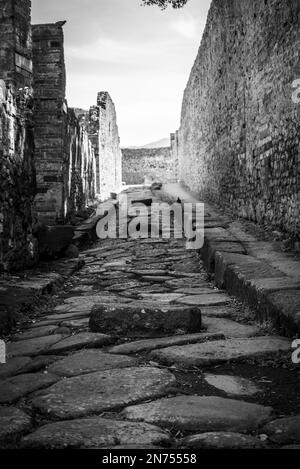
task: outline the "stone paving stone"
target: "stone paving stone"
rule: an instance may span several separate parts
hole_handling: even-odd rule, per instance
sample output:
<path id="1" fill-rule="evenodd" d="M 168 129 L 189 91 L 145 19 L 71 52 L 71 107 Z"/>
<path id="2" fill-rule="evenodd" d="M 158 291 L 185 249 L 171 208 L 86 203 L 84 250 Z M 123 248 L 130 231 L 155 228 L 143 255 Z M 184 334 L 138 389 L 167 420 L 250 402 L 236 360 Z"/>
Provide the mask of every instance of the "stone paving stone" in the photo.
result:
<path id="1" fill-rule="evenodd" d="M 25 340 L 31 339 L 39 337 L 48 336 L 52 334 L 57 329 L 57 325 L 50 325 L 48 326 L 36 327 L 32 329 L 27 330 L 21 333 L 14 335 L 13 338 L 14 341 Z"/>
<path id="2" fill-rule="evenodd" d="M 272 412 L 272 408 L 237 400 L 222 398 L 214 396 L 177 396 L 172 398 L 165 398 L 144 404 L 127 407 L 121 414 L 128 420 L 141 421 L 184 431 L 197 431 L 201 432 L 220 431 L 246 432 L 253 431 L 271 419 Z"/>
<path id="3" fill-rule="evenodd" d="M 291 351 L 291 345 L 290 340 L 278 337 L 266 336 L 266 337 L 230 339 L 205 343 L 171 347 L 151 352 L 151 357 L 164 363 L 171 364 L 176 364 L 184 367 L 203 366 L 215 365 L 226 362 L 235 361 L 272 354 L 273 355 L 281 351 Z"/>
<path id="4" fill-rule="evenodd" d="M 230 300 L 229 296 L 228 295 L 223 293 L 213 292 L 213 293 L 197 295 L 185 296 L 176 300 L 176 303 L 199 306 L 207 306 L 212 305 L 210 306 L 219 305 L 223 305 L 227 304 Z"/>
<path id="5" fill-rule="evenodd" d="M 231 317 L 234 313 L 233 308 L 228 305 L 222 305 L 220 306 L 201 306 L 201 312 L 203 317 L 212 317 L 223 318 L 227 318 Z"/>
<path id="6" fill-rule="evenodd" d="M 86 318 L 78 319 L 71 320 L 73 319 L 67 320 L 61 323 L 61 326 L 65 327 L 69 327 L 72 329 L 77 329 L 88 328 L 89 322 L 89 317 Z"/>
<path id="7" fill-rule="evenodd" d="M 0 379 L 3 379 L 17 374 L 27 365 L 33 360 L 29 357 L 23 356 L 25 357 L 17 357 L 6 360 L 8 361 L 4 364 L 0 364 Z"/>
<path id="8" fill-rule="evenodd" d="M 133 289 L 140 287 L 141 283 L 138 281 L 126 281 L 123 283 L 117 283 L 111 286 L 106 288 L 107 291 L 115 291 L 117 292 L 126 291 L 129 289 Z"/>
<path id="9" fill-rule="evenodd" d="M 22 397 L 35 391 L 42 388 L 49 387 L 58 381 L 60 378 L 54 375 L 42 373 L 36 373 L 34 374 L 26 374 L 20 375 L 0 381 L 0 403 L 2 404 L 14 402 Z"/>
<path id="10" fill-rule="evenodd" d="M 230 319 L 222 318 L 205 317 L 203 320 L 203 327 L 209 332 L 222 332 L 226 338 L 244 338 L 256 336 L 260 334 L 260 331 L 258 327 L 239 323 Z"/>
<path id="11" fill-rule="evenodd" d="M 70 419 L 80 417 L 94 413 L 99 413 L 103 411 L 114 410 L 133 403 L 147 399 L 153 399 L 161 396 L 167 393 L 170 387 L 175 385 L 176 381 L 174 377 L 169 371 L 151 367 L 130 368 L 109 370 L 62 380 L 48 389 L 41 395 L 33 399 L 32 403 L 34 408 L 46 415 L 60 419 Z"/>
<path id="12" fill-rule="evenodd" d="M 164 304 L 153 304 L 135 301 L 131 304 L 125 305 L 97 305 L 93 310 L 90 319 L 90 329 L 95 332 L 110 332 L 125 335 L 129 333 L 143 333 L 153 331 L 159 332 L 160 334 L 165 333 L 175 332 L 179 329 L 185 332 L 199 332 L 201 328 L 201 311 L 196 307 L 170 305 L 166 303 Z"/>
<path id="13" fill-rule="evenodd" d="M 157 277 L 164 276 L 165 276 L 169 273 L 168 272 L 166 269 L 162 270 L 157 270 L 159 269 L 153 270 L 155 269 L 149 269 L 147 268 L 143 270 L 136 270 L 132 269 L 131 272 L 137 275 L 141 276 L 145 276 L 149 275 Z"/>
<path id="14" fill-rule="evenodd" d="M 48 367 L 48 372 L 61 376 L 69 377 L 101 371 L 118 368 L 133 367 L 138 363 L 135 359 L 120 355 L 113 355 L 94 349 L 77 352 L 57 362 Z"/>
<path id="15" fill-rule="evenodd" d="M 39 428 L 33 433 L 23 438 L 21 444 L 21 448 L 33 448 L 62 449 L 73 448 L 77 449 L 84 448 L 95 448 L 93 449 L 106 448 L 111 449 L 117 445 L 134 447 L 136 445 L 143 448 L 148 445 L 167 444 L 170 442 L 170 436 L 160 428 L 148 424 L 127 422 L 96 417 L 92 418 L 59 422 L 49 424 Z"/>
<path id="16" fill-rule="evenodd" d="M 185 279 L 179 278 L 175 278 L 164 283 L 168 286 L 168 287 L 176 289 L 181 288 L 194 288 L 192 287 L 199 288 L 206 288 L 208 283 L 203 280 L 204 279 L 200 280 L 199 278 L 194 279 L 192 278 L 183 278 Z"/>
<path id="17" fill-rule="evenodd" d="M 15 437 L 29 430 L 31 425 L 31 420 L 30 416 L 25 413 L 18 408 L 10 407 L 0 407 L 0 442 L 11 437 Z"/>
<path id="18" fill-rule="evenodd" d="M 109 353 L 116 354 L 120 353 L 129 354 L 139 353 L 149 351 L 166 347 L 174 345 L 181 345 L 191 343 L 205 342 L 211 340 L 217 340 L 225 338 L 222 334 L 208 334 L 204 332 L 204 333 L 181 335 L 176 335 L 171 337 L 167 337 L 148 339 L 136 341 L 114 346 L 109 351 Z"/>
<path id="19" fill-rule="evenodd" d="M 269 435 L 271 441 L 277 444 L 286 444 L 295 443 L 300 444 L 300 413 L 299 415 L 274 420 L 266 425 L 262 430 L 262 433 Z"/>
<path id="20" fill-rule="evenodd" d="M 61 357 L 53 356 L 47 356 L 25 357 L 22 356 L 9 359 L 6 364 L 0 364 L 0 379 L 4 379 L 13 376 L 21 374 L 35 372 L 40 370 L 51 364 L 58 359 L 61 359 Z"/>
<path id="21" fill-rule="evenodd" d="M 138 295 L 143 299 L 153 302 L 171 303 L 183 297 L 183 295 L 182 294 L 174 293 L 142 293 Z"/>
<path id="22" fill-rule="evenodd" d="M 240 433 L 228 432 L 208 432 L 206 433 L 198 434 L 187 437 L 179 441 L 177 446 L 180 448 L 201 449 L 217 449 L 221 450 L 232 449 L 261 449 L 267 446 L 257 438 L 248 435 L 244 435 Z"/>
<path id="23" fill-rule="evenodd" d="M 111 344 L 115 341 L 111 336 L 104 334 L 97 333 L 83 332 L 66 338 L 55 344 L 49 347 L 45 352 L 46 354 L 52 353 L 60 353 L 77 350 L 83 348 L 87 348 L 100 347 Z"/>
<path id="24" fill-rule="evenodd" d="M 202 295 L 216 293 L 221 293 L 220 291 L 216 290 L 213 289 L 213 287 L 209 287 L 205 286 L 207 287 L 194 287 L 180 288 L 174 291 L 174 293 L 180 293 L 186 295 Z"/>
<path id="25" fill-rule="evenodd" d="M 238 377 L 237 376 L 221 375 L 205 374 L 204 377 L 205 381 L 212 386 L 230 395 L 251 396 L 257 394 L 261 390 L 253 382 L 244 378 Z"/>
<path id="26" fill-rule="evenodd" d="M 159 283 L 163 283 L 171 279 L 173 277 L 169 276 L 159 276 L 145 275 L 141 277 L 143 281 L 148 282 Z"/>
<path id="27" fill-rule="evenodd" d="M 7 357 L 26 356 L 31 356 L 38 355 L 43 353 L 52 345 L 58 342 L 63 339 L 63 335 L 52 335 L 48 336 L 26 340 L 15 342 L 11 342 L 7 344 Z"/>

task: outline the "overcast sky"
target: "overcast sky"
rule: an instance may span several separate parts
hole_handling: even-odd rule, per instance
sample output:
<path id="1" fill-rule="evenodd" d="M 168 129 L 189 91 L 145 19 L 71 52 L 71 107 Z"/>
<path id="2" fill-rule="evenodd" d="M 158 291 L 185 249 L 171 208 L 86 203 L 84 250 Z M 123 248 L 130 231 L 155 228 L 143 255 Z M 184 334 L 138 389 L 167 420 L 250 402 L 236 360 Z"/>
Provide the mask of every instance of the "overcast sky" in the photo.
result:
<path id="1" fill-rule="evenodd" d="M 32 24 L 68 20 L 64 27 L 65 35 L 65 53 L 67 72 L 67 95 L 69 106 L 88 109 L 91 105 L 96 104 L 97 91 L 108 91 L 115 103 L 122 146 L 141 145 L 167 137 L 179 127 L 180 113 L 183 92 L 200 43 L 208 11 L 210 0 L 190 0 L 185 8 L 178 10 L 169 9 L 162 11 L 155 7 L 141 7 L 141 0 L 32 0 Z"/>

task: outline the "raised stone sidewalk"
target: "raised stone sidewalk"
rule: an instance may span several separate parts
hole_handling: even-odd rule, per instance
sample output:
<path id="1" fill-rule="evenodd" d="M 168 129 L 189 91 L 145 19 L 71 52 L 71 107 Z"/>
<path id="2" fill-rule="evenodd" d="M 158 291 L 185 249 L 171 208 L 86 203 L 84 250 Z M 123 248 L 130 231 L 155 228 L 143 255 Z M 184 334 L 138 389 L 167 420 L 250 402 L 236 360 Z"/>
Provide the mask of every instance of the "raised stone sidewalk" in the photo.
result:
<path id="1" fill-rule="evenodd" d="M 214 275 L 215 283 L 218 288 L 223 288 L 230 294 L 234 295 L 247 303 L 256 310 L 261 321 L 270 321 L 278 332 L 289 337 L 297 336 L 300 331 L 300 262 L 293 254 L 282 251 L 278 242 L 270 241 L 262 241 L 256 236 L 245 230 L 243 224 L 238 221 L 233 221 L 219 212 L 215 207 L 205 204 L 205 221 L 204 228 L 205 242 L 200 254 L 209 273 Z M 178 184 L 167 184 L 159 191 L 155 191 L 162 199 L 175 202 L 179 196 L 182 203 L 187 202 L 199 202 L 197 197 Z"/>

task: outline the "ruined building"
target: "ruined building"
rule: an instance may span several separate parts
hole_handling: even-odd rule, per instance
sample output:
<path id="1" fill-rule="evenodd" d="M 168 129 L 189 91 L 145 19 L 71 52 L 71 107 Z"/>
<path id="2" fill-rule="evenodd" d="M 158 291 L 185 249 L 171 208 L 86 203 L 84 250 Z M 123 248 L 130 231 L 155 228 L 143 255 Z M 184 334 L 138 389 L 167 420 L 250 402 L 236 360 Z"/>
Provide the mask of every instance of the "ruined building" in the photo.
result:
<path id="1" fill-rule="evenodd" d="M 89 115 L 89 137 L 93 144 L 95 150 L 96 160 L 96 192 L 102 200 L 109 198 L 111 192 L 120 192 L 122 184 L 122 154 L 119 146 L 120 142 L 116 117 L 116 113 L 114 104 L 110 96 L 107 92 L 99 92 L 97 99 L 97 105 L 90 108 Z"/>
<path id="2" fill-rule="evenodd" d="M 35 177 L 34 154 L 32 80 L 32 58 L 30 16 L 31 4 L 29 0 L 0 0 L 0 7 L 0 168 L 0 271 L 8 269 L 12 265 L 18 269 L 35 262 L 37 251 L 36 241 L 32 235 L 33 214 L 32 210 L 35 191 Z"/>
<path id="3" fill-rule="evenodd" d="M 161 148 L 144 148 L 130 149 L 132 148 L 122 149 L 123 157 L 123 179 L 125 183 L 129 185 L 134 184 L 141 184 L 145 182 L 157 181 L 165 183 L 174 180 L 174 170 L 170 147 L 163 147 Z"/>
<path id="4" fill-rule="evenodd" d="M 206 198 L 234 211 L 237 215 L 281 229 L 295 236 L 299 235 L 299 186 L 299 140 L 300 106 L 293 101 L 293 81 L 300 78 L 300 0 L 213 0 L 199 51 L 184 94 L 180 130 L 172 139 L 173 159 L 178 168 L 178 176 L 191 188 Z"/>
<path id="5" fill-rule="evenodd" d="M 68 108 L 66 97 L 66 76 L 64 54 L 63 22 L 31 26 L 31 0 L 0 0 L 0 187 L 0 271 L 23 268 L 34 263 L 38 254 L 37 242 L 33 234 L 33 227 L 38 221 L 50 225 L 67 222 L 70 216 L 95 201 L 97 197 L 106 198 L 121 187 L 121 155 L 115 108 L 108 93 L 99 93 L 97 105 L 94 109 L 97 114 L 82 110 Z"/>

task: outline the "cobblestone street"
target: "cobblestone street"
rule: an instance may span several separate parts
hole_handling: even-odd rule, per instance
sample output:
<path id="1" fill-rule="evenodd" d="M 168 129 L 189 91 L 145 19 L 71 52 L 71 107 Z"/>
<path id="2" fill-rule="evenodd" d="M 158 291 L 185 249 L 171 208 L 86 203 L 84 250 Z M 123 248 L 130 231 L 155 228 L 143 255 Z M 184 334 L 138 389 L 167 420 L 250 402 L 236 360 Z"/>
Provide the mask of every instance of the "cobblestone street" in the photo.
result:
<path id="1" fill-rule="evenodd" d="M 8 362 L 0 367 L 0 438 L 4 448 L 230 448 L 297 447 L 300 443 L 299 372 L 291 363 L 291 340 L 276 335 L 259 324 L 251 310 L 224 291 L 217 288 L 205 269 L 197 251 L 185 249 L 185 239 L 115 239 L 99 240 L 79 254 L 85 265 L 68 278 L 46 305 L 42 303 L 38 313 L 30 319 L 31 325 L 14 335 L 7 347 Z M 149 189 L 136 189 L 128 194 L 131 199 L 143 202 L 156 201 Z"/>

